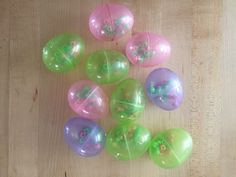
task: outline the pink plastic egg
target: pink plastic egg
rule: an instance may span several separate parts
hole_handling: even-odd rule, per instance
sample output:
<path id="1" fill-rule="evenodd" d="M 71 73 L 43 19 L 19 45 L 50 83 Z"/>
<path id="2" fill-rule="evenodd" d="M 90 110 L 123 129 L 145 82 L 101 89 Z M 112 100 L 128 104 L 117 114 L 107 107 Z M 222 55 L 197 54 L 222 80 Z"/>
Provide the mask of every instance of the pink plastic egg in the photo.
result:
<path id="1" fill-rule="evenodd" d="M 78 82 L 71 86 L 68 93 L 68 101 L 70 106 L 76 113 L 82 117 L 94 120 L 99 119 L 105 117 L 108 113 L 108 99 L 104 92 L 103 91 L 99 86 L 88 80 L 82 80 Z"/>
<path id="2" fill-rule="evenodd" d="M 122 5 L 114 4 L 108 3 L 110 4 L 105 4 L 97 7 L 92 13 L 90 16 L 89 21 L 89 27 L 91 32 L 97 39 L 101 40 L 112 41 L 117 39 L 121 37 L 128 31 L 132 28 L 134 22 L 134 18 L 133 15 L 128 8 Z"/>
<path id="3" fill-rule="evenodd" d="M 126 48 L 126 54 L 131 63 L 143 67 L 149 67 L 157 65 L 163 62 L 168 59 L 171 53 L 171 48 L 169 42 L 162 36 L 152 33 L 146 32 L 142 32 L 144 33 L 139 33 L 132 37 L 128 42 Z"/>

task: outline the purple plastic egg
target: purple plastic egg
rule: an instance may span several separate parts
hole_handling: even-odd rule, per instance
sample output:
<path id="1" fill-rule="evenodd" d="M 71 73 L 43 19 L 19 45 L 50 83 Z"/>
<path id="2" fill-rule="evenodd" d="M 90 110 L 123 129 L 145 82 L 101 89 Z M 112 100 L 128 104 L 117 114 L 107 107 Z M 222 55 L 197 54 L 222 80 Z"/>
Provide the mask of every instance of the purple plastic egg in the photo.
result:
<path id="1" fill-rule="evenodd" d="M 122 5 L 109 3 L 97 7 L 92 13 L 90 16 L 89 21 L 89 27 L 91 32 L 94 36 L 96 38 L 100 40 L 111 41 L 116 40 L 121 37 L 128 31 L 132 28 L 134 22 L 134 18 L 133 15 L 128 8 Z"/>
<path id="2" fill-rule="evenodd" d="M 70 87 L 68 94 L 68 101 L 70 106 L 79 116 L 90 119 L 94 120 L 102 118 L 107 116 L 108 112 L 108 99 L 106 95 L 100 87 L 92 82 L 88 80 L 81 80 Z"/>
<path id="3" fill-rule="evenodd" d="M 126 48 L 126 54 L 131 63 L 142 67 L 149 67 L 157 65 L 163 62 L 168 59 L 171 53 L 171 48 L 169 43 L 163 36 L 152 33 L 147 32 L 143 32 L 135 35 L 128 41 Z"/>
<path id="4" fill-rule="evenodd" d="M 96 123 L 90 120 L 78 117 L 74 117 L 67 121 L 64 127 L 64 134 L 65 140 L 67 143 L 78 155 L 87 157 L 94 156 L 100 153 L 104 147 L 105 141 L 105 134 L 103 129 Z"/>
<path id="5" fill-rule="evenodd" d="M 145 87 L 147 95 L 152 102 L 161 108 L 167 110 L 173 110 L 179 107 L 182 102 L 183 98 L 183 92 L 182 85 L 179 78 L 174 72 L 169 69 L 165 68 L 159 68 L 154 70 L 148 75 L 148 76 L 146 80 Z"/>

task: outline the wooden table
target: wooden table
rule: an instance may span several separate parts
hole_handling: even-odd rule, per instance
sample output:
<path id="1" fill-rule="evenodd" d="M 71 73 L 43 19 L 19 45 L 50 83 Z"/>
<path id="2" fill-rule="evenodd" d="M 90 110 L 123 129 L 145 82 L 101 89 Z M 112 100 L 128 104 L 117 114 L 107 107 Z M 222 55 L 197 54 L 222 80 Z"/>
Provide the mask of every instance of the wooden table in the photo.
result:
<path id="1" fill-rule="evenodd" d="M 94 39 L 88 29 L 88 17 L 92 10 L 98 5 L 109 1 L 93 0 L 0 0 L 0 177 L 154 177 L 236 177 L 236 119 L 235 115 L 236 101 L 236 46 L 236 0 L 123 0 L 112 1 L 122 3 L 130 8 L 135 16 L 135 24 L 132 32 L 117 42 L 100 42 Z M 166 36 L 172 44 L 172 57 L 161 66 L 169 67 L 181 76 L 184 84 L 185 96 L 184 102 L 178 110 L 171 112 L 163 111 L 148 103 L 140 122 L 150 129 L 154 135 L 158 131 L 174 127 L 184 128 L 190 132 L 194 141 L 194 147 L 192 156 L 184 165 L 176 169 L 170 170 L 161 169 L 153 164 L 146 155 L 136 160 L 128 162 L 118 161 L 109 156 L 105 151 L 97 157 L 85 159 L 75 155 L 64 142 L 63 135 L 63 125 L 68 118 L 75 115 L 68 106 L 66 96 L 67 90 L 71 84 L 80 79 L 86 79 L 84 68 L 85 58 L 77 69 L 66 74 L 54 74 L 44 68 L 41 58 L 41 50 L 44 44 L 55 35 L 65 32 L 72 32 L 80 34 L 86 42 L 86 56 L 99 48 L 108 48 L 123 51 L 128 38 L 133 34 L 142 31 L 152 31 Z M 139 69 L 132 67 L 129 75 L 144 82 L 147 75 L 153 68 L 145 69 Z M 107 131 L 116 123 L 108 116 L 100 122 Z M 115 85 L 102 87 L 109 93 Z"/>

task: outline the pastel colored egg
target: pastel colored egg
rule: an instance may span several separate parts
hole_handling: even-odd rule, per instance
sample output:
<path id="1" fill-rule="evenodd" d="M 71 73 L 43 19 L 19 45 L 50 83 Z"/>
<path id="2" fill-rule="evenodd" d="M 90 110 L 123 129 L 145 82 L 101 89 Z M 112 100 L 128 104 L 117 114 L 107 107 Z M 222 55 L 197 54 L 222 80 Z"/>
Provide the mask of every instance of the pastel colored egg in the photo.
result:
<path id="1" fill-rule="evenodd" d="M 158 133 L 156 137 L 154 137 L 152 141 L 149 149 L 150 157 L 157 165 L 163 168 L 174 168 L 181 165 L 187 160 L 191 153 L 193 144 L 191 135 L 183 129 L 179 129 L 175 128 L 177 129 L 171 129 Z"/>
<path id="2" fill-rule="evenodd" d="M 132 123 L 133 124 L 128 123 L 130 124 L 121 124 L 117 126 L 110 130 L 110 131 L 107 135 L 106 148 L 107 152 L 117 159 L 122 160 L 131 160 L 137 158 L 141 156 L 147 151 L 150 144 L 151 139 L 151 135 L 148 129 L 138 124 Z"/>
<path id="3" fill-rule="evenodd" d="M 126 48 L 126 54 L 131 63 L 138 66 L 145 67 L 149 67 L 153 66 L 158 65 L 166 60 L 170 57 L 171 52 L 171 48 L 169 42 L 163 36 L 156 34 L 147 32 L 143 32 L 135 35 L 128 41 Z"/>
<path id="4" fill-rule="evenodd" d="M 122 5 L 109 3 L 97 7 L 92 13 L 90 16 L 89 21 L 89 26 L 90 30 L 94 37 L 100 40 L 111 41 L 116 40 L 123 36 L 124 35 L 132 28 L 134 21 L 134 17 L 133 15 L 128 8 Z"/>
<path id="5" fill-rule="evenodd" d="M 147 95 L 152 102 L 161 108 L 167 110 L 173 110 L 177 108 L 181 105 L 183 98 L 183 91 L 181 82 L 179 78 L 174 72 L 169 69 L 165 68 L 159 68 L 154 70 L 153 70 L 148 76 L 146 80 L 145 87 Z"/>
<path id="6" fill-rule="evenodd" d="M 78 155 L 86 157 L 94 156 L 98 154 L 103 150 L 105 143 L 105 134 L 103 129 L 96 123 L 90 120 L 79 117 L 75 117 L 67 121 L 64 127 L 64 136 L 67 143 L 70 147 L 70 148 L 74 150 Z"/>
<path id="7" fill-rule="evenodd" d="M 107 116 L 108 112 L 108 99 L 106 95 L 102 89 L 99 86 L 88 80 L 82 80 L 72 85 L 68 92 L 68 101 L 70 106 L 78 115 L 88 119 L 96 120 Z"/>
<path id="8" fill-rule="evenodd" d="M 95 82 L 102 84 L 107 84 L 112 83 L 118 81 L 122 79 L 128 74 L 129 70 L 129 62 L 127 58 L 122 54 L 119 52 L 111 50 L 99 50 L 90 55 L 90 56 L 87 61 L 87 65 L 86 68 L 88 77 Z"/>
<path id="9" fill-rule="evenodd" d="M 110 110 L 112 114 L 112 117 L 119 121 L 133 121 L 138 119 L 141 114 L 144 110 L 145 106 L 145 97 L 144 90 L 142 84 L 138 81 L 134 79 L 126 79 L 119 83 L 116 88 L 112 93 L 112 95 L 110 101 Z"/>
<path id="10" fill-rule="evenodd" d="M 52 39 L 44 46 L 42 54 L 43 61 L 45 65 L 50 71 L 57 72 L 66 72 L 71 70 L 77 66 L 79 64 L 80 60 L 84 53 L 84 43 L 80 36 L 73 34 L 62 34 Z"/>

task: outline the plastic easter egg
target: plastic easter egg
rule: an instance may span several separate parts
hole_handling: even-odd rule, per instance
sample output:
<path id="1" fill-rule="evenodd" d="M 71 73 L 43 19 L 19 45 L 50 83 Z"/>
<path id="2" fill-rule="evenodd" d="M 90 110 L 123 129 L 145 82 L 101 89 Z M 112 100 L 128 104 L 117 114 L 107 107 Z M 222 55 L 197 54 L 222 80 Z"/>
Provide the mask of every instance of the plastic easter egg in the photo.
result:
<path id="1" fill-rule="evenodd" d="M 157 165 L 163 168 L 174 168 L 184 163 L 190 155 L 192 151 L 192 148 L 193 144 L 192 139 L 189 133 L 182 129 L 170 129 L 159 133 L 156 137 L 154 137 L 152 141 L 149 149 L 150 157 Z"/>
<path id="2" fill-rule="evenodd" d="M 127 79 L 121 82 L 120 82 L 116 88 L 112 93 L 112 95 L 110 101 L 110 110 L 112 114 L 112 117 L 119 121 L 133 121 L 138 119 L 140 115 L 144 110 L 145 106 L 145 96 L 143 87 L 140 82 L 134 79 Z"/>
<path id="3" fill-rule="evenodd" d="M 166 68 L 160 68 L 153 70 L 148 76 L 146 80 L 145 87 L 147 95 L 152 102 L 161 108 L 167 110 L 173 110 L 177 108 L 181 105 L 183 98 L 183 92 L 182 85 L 178 76 L 172 71 Z"/>
<path id="4" fill-rule="evenodd" d="M 116 158 L 116 159 L 123 160 L 131 160 L 137 158 L 141 156 L 147 151 L 150 144 L 151 139 L 151 135 L 149 131 L 149 130 L 142 126 L 141 125 L 132 123 L 133 124 L 128 123 L 130 124 L 121 124 L 115 127 L 107 134 L 106 148 L 107 152 Z"/>
<path id="5" fill-rule="evenodd" d="M 90 30 L 94 37 L 100 40 L 111 41 L 116 40 L 121 37 L 129 31 L 132 27 L 134 22 L 134 18 L 133 15 L 128 8 L 122 5 L 108 3 L 110 4 L 105 4 L 97 7 L 92 13 L 90 16 L 89 21 L 89 26 Z"/>
<path id="6" fill-rule="evenodd" d="M 90 120 L 79 117 L 75 117 L 77 118 L 73 118 L 68 121 L 67 122 L 64 127 L 64 136 L 67 143 L 78 155 L 87 157 L 94 156 L 100 153 L 104 147 L 105 143 L 105 134 L 103 129 L 96 123 Z"/>
<path id="7" fill-rule="evenodd" d="M 57 72 L 66 72 L 73 69 L 74 68 L 79 64 L 80 59 L 83 55 L 84 51 L 84 43 L 80 36 L 73 34 L 62 34 L 52 39 L 44 46 L 42 54 L 43 61 L 45 65 L 50 71 Z"/>
<path id="8" fill-rule="evenodd" d="M 142 32 L 144 33 L 139 33 L 133 36 L 128 42 L 126 48 L 126 54 L 131 63 L 138 66 L 145 67 L 149 67 L 153 66 L 158 65 L 168 59 L 171 53 L 171 48 L 169 42 L 162 36 L 152 33 L 146 32 Z"/>
<path id="9" fill-rule="evenodd" d="M 107 84 L 112 83 L 118 81 L 122 79 L 128 74 L 129 68 L 129 62 L 127 58 L 122 54 L 116 51 L 108 50 L 100 50 L 90 55 L 90 56 L 87 61 L 87 67 L 86 65 L 87 73 L 88 77 L 92 80 L 98 83 L 103 84 Z"/>
<path id="10" fill-rule="evenodd" d="M 108 113 L 108 98 L 100 87 L 92 82 L 87 80 L 82 80 L 78 82 L 71 86 L 68 93 L 68 101 L 70 106 L 79 116 L 90 119 L 94 120 L 99 119 L 105 117 Z"/>

